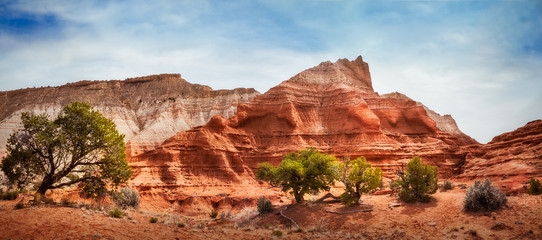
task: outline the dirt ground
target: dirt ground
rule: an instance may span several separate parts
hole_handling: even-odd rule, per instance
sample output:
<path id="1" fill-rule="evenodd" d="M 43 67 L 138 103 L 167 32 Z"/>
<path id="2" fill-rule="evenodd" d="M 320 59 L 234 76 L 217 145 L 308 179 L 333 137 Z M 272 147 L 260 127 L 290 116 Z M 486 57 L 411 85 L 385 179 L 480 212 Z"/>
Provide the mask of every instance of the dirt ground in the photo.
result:
<path id="1" fill-rule="evenodd" d="M 146 208 L 124 210 L 128 214 L 120 219 L 108 216 L 109 207 L 85 204 L 76 204 L 70 208 L 61 204 L 34 206 L 26 203 L 23 209 L 15 209 L 16 204 L 26 197 L 11 201 L 0 201 L 0 239 L 542 239 L 542 196 L 532 196 L 524 194 L 508 197 L 508 207 L 489 213 L 482 212 L 466 213 L 461 210 L 465 189 L 456 189 L 445 192 L 437 192 L 430 203 L 422 203 L 406 204 L 398 200 L 396 196 L 384 195 L 366 195 L 362 197 L 363 205 L 353 207 L 344 207 L 339 203 L 316 203 L 309 201 L 301 204 L 293 205 L 282 213 L 291 218 L 299 225 L 299 230 L 288 220 L 280 216 L 278 212 L 287 206 L 286 202 L 281 203 L 278 199 L 274 205 L 276 212 L 257 216 L 256 206 L 247 206 L 237 212 L 219 208 L 218 218 L 212 219 L 206 213 L 199 216 L 188 216 L 174 208 L 159 210 Z M 373 209 L 370 212 L 351 212 L 364 209 Z M 150 218 L 156 218 L 158 223 L 151 223 Z M 390 203 L 399 203 L 399 206 L 390 207 Z M 338 214 L 333 212 L 350 212 L 352 213 Z"/>

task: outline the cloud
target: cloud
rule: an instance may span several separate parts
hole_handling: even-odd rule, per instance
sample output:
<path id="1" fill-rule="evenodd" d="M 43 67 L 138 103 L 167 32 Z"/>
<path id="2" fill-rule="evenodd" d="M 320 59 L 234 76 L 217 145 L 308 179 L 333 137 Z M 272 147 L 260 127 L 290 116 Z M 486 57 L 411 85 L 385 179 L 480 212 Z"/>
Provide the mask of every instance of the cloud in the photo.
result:
<path id="1" fill-rule="evenodd" d="M 347 57 L 352 59 L 361 54 L 371 67 L 375 90 L 382 93 L 400 91 L 440 113 L 452 114 L 463 131 L 482 142 L 486 142 L 496 135 L 516 128 L 535 118 L 542 118 L 541 102 L 542 36 L 542 4 L 532 1 L 351 1 L 347 2 L 327 1 L 263 1 L 159 1 L 151 3 L 144 1 L 21 1 L 0 4 L 0 72 L 1 90 L 62 84 L 85 79 L 97 80 L 118 79 L 161 73 L 179 73 L 190 82 L 209 85 L 214 88 L 252 87 L 262 92 L 303 70 L 324 61 Z"/>

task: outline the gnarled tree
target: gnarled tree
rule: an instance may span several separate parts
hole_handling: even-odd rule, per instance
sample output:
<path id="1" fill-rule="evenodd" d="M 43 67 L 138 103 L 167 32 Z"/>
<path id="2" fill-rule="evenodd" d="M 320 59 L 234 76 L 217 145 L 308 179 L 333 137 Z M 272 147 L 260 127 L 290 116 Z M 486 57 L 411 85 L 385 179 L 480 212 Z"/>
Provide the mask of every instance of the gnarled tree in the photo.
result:
<path id="1" fill-rule="evenodd" d="M 258 164 L 259 168 L 256 174 L 257 178 L 267 182 L 275 186 L 280 185 L 283 192 L 289 192 L 294 195 L 295 199 L 298 203 L 303 201 L 303 196 L 308 193 L 315 194 L 322 190 L 329 191 L 330 188 L 339 177 L 339 166 L 334 156 L 320 153 L 314 148 L 309 148 L 291 153 L 285 156 L 279 166 L 275 167 L 268 163 Z"/>
<path id="2" fill-rule="evenodd" d="M 86 196 L 95 197 L 105 192 L 108 186 L 115 186 L 126 181 L 131 177 L 132 173 L 126 161 L 124 135 L 119 134 L 114 123 L 95 110 L 88 103 L 74 102 L 64 108 L 54 121 L 49 120 L 48 116 L 23 113 L 21 117 L 23 128 L 13 133 L 8 140 L 7 148 L 9 153 L 2 161 L 1 168 L 11 184 L 21 187 L 35 180 L 41 180 L 37 192 L 42 196 L 50 189 L 55 189 L 80 183 L 83 192 Z"/>
<path id="3" fill-rule="evenodd" d="M 363 193 L 368 193 L 368 192 L 377 188 L 381 185 L 382 181 L 382 171 L 377 167 L 373 167 L 364 157 L 360 157 L 352 160 L 346 159 L 344 165 L 342 166 L 343 172 L 342 182 L 344 183 L 345 187 L 345 192 L 341 194 L 340 198 L 343 203 L 348 206 L 359 203 L 359 199 L 360 199 Z"/>

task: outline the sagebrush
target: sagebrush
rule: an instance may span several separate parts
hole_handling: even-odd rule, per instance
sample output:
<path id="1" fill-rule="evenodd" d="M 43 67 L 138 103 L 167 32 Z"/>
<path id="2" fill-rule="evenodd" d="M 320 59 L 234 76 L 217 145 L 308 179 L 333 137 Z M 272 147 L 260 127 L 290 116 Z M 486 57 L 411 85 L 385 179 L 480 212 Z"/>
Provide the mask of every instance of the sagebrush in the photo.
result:
<path id="1" fill-rule="evenodd" d="M 268 213 L 273 211 L 273 209 L 271 201 L 263 196 L 258 198 L 256 203 L 258 212 L 261 214 L 263 214 Z"/>
<path id="2" fill-rule="evenodd" d="M 480 210 L 489 211 L 499 209 L 507 204 L 507 199 L 504 193 L 502 193 L 499 189 L 492 185 L 491 181 L 487 177 L 484 182 L 476 181 L 467 191 L 464 200 L 464 210 L 467 211 L 482 211 Z"/>
<path id="3" fill-rule="evenodd" d="M 125 208 L 129 207 L 133 207 L 137 209 L 140 203 L 140 196 L 137 190 L 127 187 L 123 188 L 122 188 L 117 192 L 112 195 L 114 202 L 120 207 Z"/>

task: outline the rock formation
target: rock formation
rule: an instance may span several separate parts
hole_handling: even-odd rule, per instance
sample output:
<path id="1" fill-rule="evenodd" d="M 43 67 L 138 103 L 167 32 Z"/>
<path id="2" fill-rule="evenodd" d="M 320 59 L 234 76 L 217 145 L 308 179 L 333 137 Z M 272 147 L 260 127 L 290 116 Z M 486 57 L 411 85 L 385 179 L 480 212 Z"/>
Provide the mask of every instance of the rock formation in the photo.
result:
<path id="1" fill-rule="evenodd" d="M 247 102 L 260 93 L 253 89 L 214 90 L 207 86 L 190 83 L 181 78 L 180 74 L 163 74 L 157 75 L 127 79 L 123 81 L 82 81 L 57 87 L 35 88 L 0 92 L 0 158 L 6 155 L 6 140 L 15 129 L 20 128 L 20 113 L 25 112 L 31 112 L 37 114 L 47 114 L 52 117 L 56 116 L 62 107 L 73 101 L 86 101 L 107 117 L 114 121 L 120 133 L 125 135 L 129 156 L 135 156 L 151 149 L 176 133 L 197 126 L 205 124 L 212 116 L 219 115 L 230 118 L 236 112 L 237 104 Z"/>
<path id="2" fill-rule="evenodd" d="M 333 154 L 340 158 L 364 156 L 372 163 L 382 168 L 388 178 L 394 169 L 414 156 L 420 156 L 428 162 L 438 165 L 442 176 L 451 176 L 467 154 L 461 150 L 461 146 L 478 143 L 460 131 L 451 117 L 438 115 L 421 104 L 399 93 L 380 95 L 373 90 L 368 64 L 359 57 L 352 61 L 341 59 L 334 63 L 324 62 L 313 68 L 304 71 L 255 98 L 251 102 L 239 104 L 236 114 L 230 118 L 215 116 L 205 125 L 178 133 L 156 148 L 132 160 L 135 174 L 132 183 L 140 188 L 149 189 L 154 188 L 185 189 L 192 186 L 257 186 L 253 173 L 259 163 L 268 161 L 277 165 L 285 154 L 311 146 L 323 152 Z"/>
<path id="3" fill-rule="evenodd" d="M 481 179 L 488 177 L 504 190 L 509 193 L 524 192 L 523 186 L 532 177 L 538 178 L 542 177 L 542 120 L 537 120 L 528 123 L 514 131 L 502 134 L 493 138 L 490 142 L 477 148 L 470 148 L 465 162 L 461 169 L 461 173 L 457 178 L 470 180 L 477 179 Z"/>

